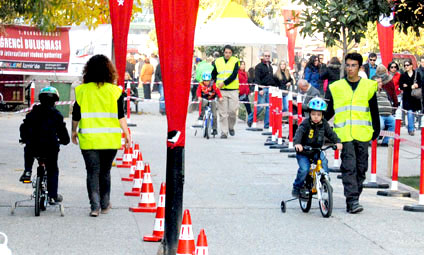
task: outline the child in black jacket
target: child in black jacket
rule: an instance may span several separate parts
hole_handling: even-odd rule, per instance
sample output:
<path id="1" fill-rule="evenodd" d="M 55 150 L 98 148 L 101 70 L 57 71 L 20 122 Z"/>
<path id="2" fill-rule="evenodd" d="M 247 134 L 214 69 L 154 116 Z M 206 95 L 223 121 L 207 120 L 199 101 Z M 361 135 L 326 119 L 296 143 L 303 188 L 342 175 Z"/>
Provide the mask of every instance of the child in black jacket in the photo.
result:
<path id="1" fill-rule="evenodd" d="M 333 143 L 337 145 L 337 149 L 342 150 L 342 145 L 340 140 L 336 134 L 331 128 L 328 123 L 323 117 L 323 113 L 326 109 L 327 105 L 323 99 L 317 97 L 310 100 L 308 104 L 308 109 L 310 113 L 310 117 L 305 119 L 301 124 L 297 130 L 293 142 L 297 152 L 296 156 L 299 167 L 297 176 L 293 184 L 292 196 L 299 197 L 299 191 L 303 185 L 310 168 L 310 159 L 312 156 L 316 160 L 320 158 L 322 162 L 322 166 L 325 171 L 328 172 L 328 162 L 323 151 L 320 156 L 314 151 L 304 151 L 302 146 L 309 146 L 315 148 L 320 148 L 324 145 L 325 137 L 326 137 Z"/>
<path id="2" fill-rule="evenodd" d="M 25 170 L 19 181 L 26 182 L 30 181 L 32 173 L 32 164 L 35 157 L 42 158 L 45 164 L 47 172 L 47 187 L 50 199 L 49 203 L 61 202 L 63 198 L 57 193 L 58 185 L 58 156 L 60 144 L 66 145 L 71 141 L 62 114 L 54 107 L 55 102 L 59 100 L 59 92 L 53 87 L 46 87 L 41 90 L 39 95 L 40 105 L 35 105 L 31 111 L 26 116 L 20 127 L 21 142 L 26 144 L 24 151 L 25 163 Z"/>

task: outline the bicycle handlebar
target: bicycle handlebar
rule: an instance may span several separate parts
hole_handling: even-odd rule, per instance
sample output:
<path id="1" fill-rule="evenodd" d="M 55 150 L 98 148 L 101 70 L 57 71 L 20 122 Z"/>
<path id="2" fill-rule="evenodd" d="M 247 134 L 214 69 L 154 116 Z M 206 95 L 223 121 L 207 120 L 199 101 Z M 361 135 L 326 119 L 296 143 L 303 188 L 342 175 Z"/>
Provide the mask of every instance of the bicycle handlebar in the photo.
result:
<path id="1" fill-rule="evenodd" d="M 323 148 L 316 148 L 309 146 L 304 146 L 303 149 L 305 151 L 311 151 L 315 150 L 318 151 L 322 152 L 320 151 L 325 151 L 331 148 L 334 150 L 338 149 L 337 148 L 337 145 L 333 144 L 330 144 L 330 145 Z"/>

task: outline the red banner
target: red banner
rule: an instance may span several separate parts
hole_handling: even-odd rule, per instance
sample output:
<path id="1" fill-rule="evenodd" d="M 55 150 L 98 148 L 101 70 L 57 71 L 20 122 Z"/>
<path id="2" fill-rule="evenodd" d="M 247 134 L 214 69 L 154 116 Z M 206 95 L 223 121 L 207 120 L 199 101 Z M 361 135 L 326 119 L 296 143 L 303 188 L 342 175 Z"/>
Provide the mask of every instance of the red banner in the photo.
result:
<path id="1" fill-rule="evenodd" d="M 388 17 L 381 16 L 378 22 L 377 23 L 377 28 L 379 43 L 380 51 L 382 60 L 382 64 L 387 67 L 390 62 L 392 61 L 393 55 L 393 49 L 394 31 L 394 27 L 391 23 L 391 19 L 392 21 L 394 17 L 393 13 Z"/>
<path id="2" fill-rule="evenodd" d="M 295 16 L 294 14 L 293 16 L 293 10 L 282 10 L 282 14 L 284 18 L 284 20 L 286 35 L 288 39 L 288 60 L 290 69 L 294 69 L 295 59 L 295 44 L 297 33 L 297 28 L 295 27 L 295 23 L 296 15 L 300 12 L 298 11 L 294 11 Z"/>
<path id="3" fill-rule="evenodd" d="M 40 72 L 67 72 L 69 63 L 70 52 L 69 37 L 69 28 L 59 28 L 54 32 L 42 32 L 38 29 L 34 27 L 24 26 L 5 26 L 5 33 L 1 34 L 0 39 L 0 69 L 4 71 Z"/>
<path id="4" fill-rule="evenodd" d="M 118 86 L 125 88 L 124 84 L 125 78 L 126 59 L 127 45 L 127 41 L 132 11 L 133 5 L 133 0 L 109 0 L 110 13 L 112 29 L 115 57 L 115 65 L 117 69 L 118 75 Z"/>
<path id="5" fill-rule="evenodd" d="M 185 143 L 185 129 L 191 78 L 193 52 L 194 44 L 194 37 L 198 8 L 199 4 L 199 0 L 153 0 L 154 13 L 160 60 L 164 89 L 168 127 L 168 147 L 184 147 Z"/>

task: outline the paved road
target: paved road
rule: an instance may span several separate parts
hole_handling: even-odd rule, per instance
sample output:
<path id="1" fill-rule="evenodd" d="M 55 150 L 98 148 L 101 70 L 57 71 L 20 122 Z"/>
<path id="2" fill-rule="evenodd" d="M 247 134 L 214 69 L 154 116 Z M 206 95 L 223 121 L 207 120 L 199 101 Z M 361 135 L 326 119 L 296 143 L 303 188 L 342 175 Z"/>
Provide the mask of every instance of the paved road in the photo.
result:
<path id="1" fill-rule="evenodd" d="M 216 139 L 206 140 L 194 135 L 194 130 L 188 128 L 186 150 L 186 175 L 184 208 L 190 209 L 196 238 L 200 228 L 205 228 L 211 254 L 276 254 L 423 254 L 424 214 L 406 212 L 402 210 L 403 205 L 416 203 L 415 199 L 378 197 L 375 190 L 365 190 L 361 200 L 365 208 L 364 212 L 358 215 L 346 214 L 341 182 L 332 173 L 332 184 L 334 188 L 335 206 L 332 218 L 322 218 L 315 200 L 309 214 L 301 213 L 297 202 L 289 203 L 287 213 L 282 214 L 280 210 L 281 199 L 288 199 L 297 168 L 296 161 L 263 146 L 264 137 L 257 133 L 245 131 L 245 124 L 239 123 L 236 130 L 236 136 L 226 140 Z M 19 128 L 23 115 L 0 114 L 2 126 L 0 149 L 0 232 L 5 232 L 9 238 L 9 247 L 17 254 L 156 254 L 158 244 L 141 242 L 143 234 L 151 234 L 154 221 L 154 214 L 135 214 L 128 211 L 128 207 L 135 205 L 138 199 L 123 196 L 124 192 L 131 189 L 131 183 L 120 182 L 120 177 L 128 174 L 126 170 L 116 169 L 112 170 L 112 203 L 114 208 L 110 214 L 94 218 L 88 217 L 89 207 L 85 184 L 85 171 L 82 156 L 77 146 L 71 145 L 62 148 L 59 161 L 60 173 L 60 191 L 63 195 L 66 208 L 66 217 L 60 217 L 57 208 L 50 208 L 39 217 L 33 217 L 33 207 L 18 208 L 14 217 L 9 214 L 11 202 L 27 198 L 31 192 L 31 187 L 17 182 L 23 167 L 23 148 L 17 144 Z M 134 140 L 140 143 L 144 159 L 150 163 L 155 193 L 158 194 L 160 184 L 165 178 L 165 152 L 166 118 L 155 114 L 133 115 L 132 119 L 138 126 L 132 129 Z M 192 123 L 196 116 L 190 115 L 187 123 Z M 382 166 L 387 161 L 381 156 Z M 384 170 L 379 173 L 385 175 Z"/>

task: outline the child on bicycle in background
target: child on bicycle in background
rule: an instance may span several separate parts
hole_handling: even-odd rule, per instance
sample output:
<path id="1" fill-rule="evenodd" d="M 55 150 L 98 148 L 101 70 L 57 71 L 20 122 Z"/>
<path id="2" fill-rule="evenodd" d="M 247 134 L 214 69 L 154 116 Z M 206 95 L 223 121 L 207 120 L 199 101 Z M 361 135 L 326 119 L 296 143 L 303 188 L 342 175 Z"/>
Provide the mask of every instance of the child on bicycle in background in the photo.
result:
<path id="1" fill-rule="evenodd" d="M 196 94 L 199 99 L 199 103 L 201 104 L 201 113 L 198 119 L 202 121 L 204 115 L 206 106 L 207 106 L 209 101 L 211 101 L 211 108 L 213 116 L 213 128 L 212 135 L 218 135 L 217 128 L 217 108 L 215 98 L 218 97 L 222 101 L 222 96 L 220 90 L 216 86 L 211 80 L 212 75 L 208 72 L 204 72 L 202 75 L 202 80 L 199 84 Z"/>
<path id="2" fill-rule="evenodd" d="M 333 143 L 336 144 L 338 151 L 342 149 L 341 141 L 323 117 L 324 113 L 327 109 L 327 105 L 325 101 L 319 97 L 315 97 L 309 101 L 307 108 L 309 112 L 309 117 L 303 120 L 296 132 L 293 141 L 296 151 L 296 156 L 299 167 L 296 178 L 293 184 L 292 197 L 299 197 L 299 192 L 303 185 L 307 175 L 310 170 L 310 159 L 318 160 L 318 156 L 321 160 L 324 171 L 328 172 L 328 162 L 323 151 L 319 156 L 315 151 L 304 151 L 304 146 L 309 146 L 313 148 L 321 148 L 324 144 L 326 137 Z"/>
<path id="3" fill-rule="evenodd" d="M 71 141 L 62 115 L 55 107 L 55 102 L 59 100 L 59 94 L 56 88 L 52 87 L 46 87 L 40 90 L 39 97 L 40 105 L 34 105 L 33 109 L 27 114 L 20 127 L 20 135 L 22 143 L 26 144 L 24 152 L 25 154 L 25 168 L 24 172 L 20 178 L 21 182 L 31 181 L 32 171 L 32 163 L 35 157 L 43 159 L 47 172 L 47 188 L 51 203 L 61 202 L 63 199 L 62 195 L 57 194 L 59 171 L 57 162 L 60 144 L 66 145 Z M 30 164 L 27 163 L 31 160 Z"/>

